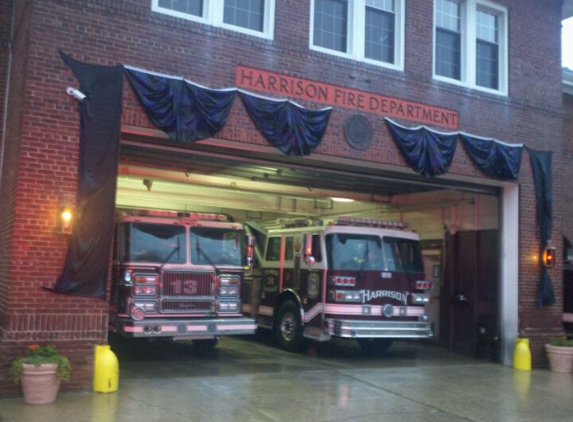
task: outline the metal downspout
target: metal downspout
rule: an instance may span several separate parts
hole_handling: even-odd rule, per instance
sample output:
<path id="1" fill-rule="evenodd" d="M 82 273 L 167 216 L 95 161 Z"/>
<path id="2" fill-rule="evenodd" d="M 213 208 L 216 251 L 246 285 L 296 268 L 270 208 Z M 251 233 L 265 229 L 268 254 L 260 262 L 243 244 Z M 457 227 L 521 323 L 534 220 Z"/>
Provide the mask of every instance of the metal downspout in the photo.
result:
<path id="1" fill-rule="evenodd" d="M 1 190 L 3 178 L 3 167 L 5 152 L 5 148 L 7 135 L 6 131 L 10 89 L 12 60 L 13 50 L 13 41 L 15 26 L 16 0 L 13 0 L 12 18 L 9 43 L 8 44 L 9 53 L 8 56 L 8 64 L 5 95 L 3 120 L 2 125 L 2 142 L 0 146 L 0 190 Z"/>

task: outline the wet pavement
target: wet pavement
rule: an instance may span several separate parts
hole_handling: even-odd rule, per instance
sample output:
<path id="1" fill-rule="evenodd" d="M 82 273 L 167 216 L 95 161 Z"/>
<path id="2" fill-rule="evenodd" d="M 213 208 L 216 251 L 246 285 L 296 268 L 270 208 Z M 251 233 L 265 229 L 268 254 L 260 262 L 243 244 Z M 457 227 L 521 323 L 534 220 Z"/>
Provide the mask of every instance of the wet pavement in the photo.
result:
<path id="1" fill-rule="evenodd" d="M 137 344 L 128 349 L 112 346 L 120 361 L 120 389 L 113 393 L 60 393 L 55 403 L 44 405 L 25 405 L 22 398 L 0 399 L 0 422 L 116 422 L 123 421 L 152 422 L 284 421 L 419 422 L 498 422 L 556 422 L 573 421 L 573 374 L 556 374 L 548 370 L 518 371 L 500 364 L 468 358 L 436 346 L 414 341 L 398 341 L 386 352 L 377 356 L 364 356 L 356 344 L 350 341 L 335 341 L 310 348 L 306 353 L 294 354 L 282 351 L 273 346 L 267 336 L 223 338 L 212 354 L 198 354 L 187 344 Z"/>

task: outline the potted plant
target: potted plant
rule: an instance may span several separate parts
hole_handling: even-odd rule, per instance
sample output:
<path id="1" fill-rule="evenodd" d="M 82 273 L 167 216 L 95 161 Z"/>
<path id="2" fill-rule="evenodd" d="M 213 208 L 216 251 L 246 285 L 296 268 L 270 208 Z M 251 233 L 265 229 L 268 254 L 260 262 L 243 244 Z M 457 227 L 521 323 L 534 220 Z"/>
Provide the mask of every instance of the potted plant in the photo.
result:
<path id="1" fill-rule="evenodd" d="M 43 404 L 55 401 L 59 388 L 61 380 L 65 381 L 69 380 L 71 370 L 71 366 L 67 357 L 61 355 L 53 345 L 46 345 L 40 346 L 36 344 L 28 345 L 27 356 L 22 358 L 18 358 L 13 361 L 9 369 L 9 376 L 16 384 L 20 383 L 24 394 L 24 399 L 26 403 L 35 404 Z"/>
<path id="2" fill-rule="evenodd" d="M 551 369 L 553 372 L 566 373 L 570 373 L 573 365 L 573 340 L 570 340 L 564 337 L 550 339 L 549 343 L 545 345 L 550 364 Z"/>

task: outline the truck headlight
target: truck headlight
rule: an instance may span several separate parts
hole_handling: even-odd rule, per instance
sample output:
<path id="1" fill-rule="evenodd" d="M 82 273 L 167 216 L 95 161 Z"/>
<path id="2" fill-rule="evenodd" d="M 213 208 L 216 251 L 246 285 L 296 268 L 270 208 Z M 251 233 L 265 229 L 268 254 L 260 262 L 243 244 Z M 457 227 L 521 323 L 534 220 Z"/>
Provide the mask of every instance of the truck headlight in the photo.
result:
<path id="1" fill-rule="evenodd" d="M 235 313 L 239 312 L 240 306 L 240 302 L 238 301 L 218 301 L 216 311 L 222 313 Z"/>
<path id="2" fill-rule="evenodd" d="M 237 286 L 220 286 L 219 289 L 219 296 L 224 297 L 239 297 L 239 287 Z"/>
<path id="3" fill-rule="evenodd" d="M 415 304 L 427 304 L 431 302 L 431 295 L 427 294 L 412 294 L 412 302 Z"/>
<path id="4" fill-rule="evenodd" d="M 157 295 L 157 286 L 135 286 L 134 285 L 133 290 L 134 295 L 155 296 Z"/>
<path id="5" fill-rule="evenodd" d="M 329 298 L 334 301 L 339 302 L 362 302 L 362 292 L 358 291 L 340 290 L 329 290 Z"/>
<path id="6" fill-rule="evenodd" d="M 158 280 L 158 275 L 156 274 L 136 274 L 134 278 L 136 284 L 157 284 Z"/>

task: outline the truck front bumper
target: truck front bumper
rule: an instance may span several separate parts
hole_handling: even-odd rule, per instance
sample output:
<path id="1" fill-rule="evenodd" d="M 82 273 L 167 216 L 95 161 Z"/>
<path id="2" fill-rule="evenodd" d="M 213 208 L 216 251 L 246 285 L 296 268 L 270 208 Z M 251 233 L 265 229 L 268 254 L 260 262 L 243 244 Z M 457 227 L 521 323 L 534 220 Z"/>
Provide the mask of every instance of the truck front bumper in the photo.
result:
<path id="1" fill-rule="evenodd" d="M 168 337 L 184 339 L 203 339 L 212 338 L 223 335 L 245 335 L 254 334 L 256 327 L 255 319 L 243 317 L 235 318 L 199 319 L 194 320 L 172 319 L 146 319 L 139 321 L 135 321 L 125 318 L 115 318 L 110 321 L 110 330 L 128 337 Z"/>
<path id="2" fill-rule="evenodd" d="M 329 334 L 334 337 L 351 338 L 429 338 L 433 337 L 432 323 L 427 321 L 380 321 L 358 320 L 343 320 L 327 318 L 325 321 Z"/>

